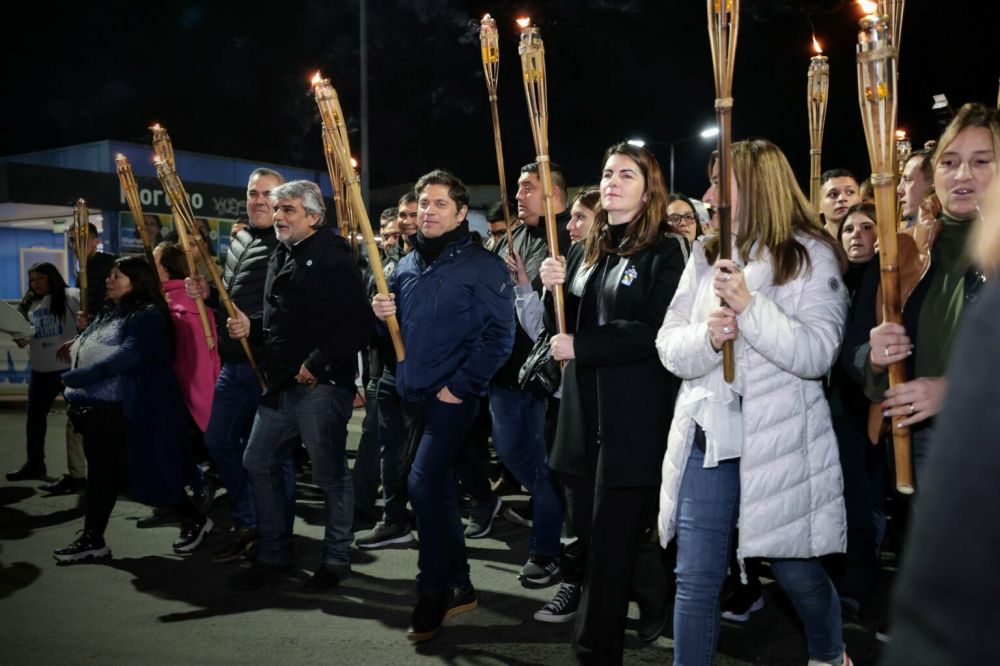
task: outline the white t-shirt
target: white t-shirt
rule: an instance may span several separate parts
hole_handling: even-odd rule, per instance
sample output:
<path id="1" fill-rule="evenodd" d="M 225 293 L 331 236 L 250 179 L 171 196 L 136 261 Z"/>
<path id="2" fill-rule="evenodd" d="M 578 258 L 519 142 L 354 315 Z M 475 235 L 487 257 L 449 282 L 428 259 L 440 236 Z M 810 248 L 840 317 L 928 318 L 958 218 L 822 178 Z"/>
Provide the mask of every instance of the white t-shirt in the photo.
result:
<path id="1" fill-rule="evenodd" d="M 75 321 L 79 306 L 78 298 L 67 292 L 65 313 L 53 313 L 50 308 L 51 297 L 47 295 L 29 307 L 28 318 L 36 331 L 29 344 L 31 368 L 39 372 L 48 372 L 66 370 L 71 365 L 56 358 L 56 351 L 65 342 L 73 339 L 76 335 L 76 325 Z"/>

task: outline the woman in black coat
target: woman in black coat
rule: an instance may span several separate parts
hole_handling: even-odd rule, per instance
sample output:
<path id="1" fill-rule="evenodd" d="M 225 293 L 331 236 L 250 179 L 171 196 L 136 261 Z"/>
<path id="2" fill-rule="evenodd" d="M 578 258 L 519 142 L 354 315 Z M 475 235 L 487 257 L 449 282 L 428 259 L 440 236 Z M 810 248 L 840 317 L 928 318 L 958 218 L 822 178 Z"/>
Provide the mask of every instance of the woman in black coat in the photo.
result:
<path id="1" fill-rule="evenodd" d="M 601 206 L 588 237 L 570 251 L 568 259 L 547 259 L 540 272 L 546 288 L 564 283 L 568 331 L 551 337 L 553 357 L 566 363 L 558 427 L 549 464 L 564 486 L 568 518 L 579 541 L 579 552 L 563 558 L 565 581 L 551 605 L 570 595 L 565 585 L 583 584 L 573 646 L 581 662 L 607 664 L 621 662 L 630 586 L 638 555 L 657 516 L 660 474 L 678 381 L 659 364 L 654 340 L 683 271 L 686 246 L 682 238 L 667 234 L 666 211 L 669 196 L 656 157 L 643 149 L 622 143 L 607 149 L 601 183 Z M 653 600 L 639 598 L 644 617 L 639 631 L 644 640 L 654 640 L 666 622 L 667 581 L 657 546 L 651 553 L 654 567 L 641 567 L 652 579 L 643 589 L 655 592 Z"/>

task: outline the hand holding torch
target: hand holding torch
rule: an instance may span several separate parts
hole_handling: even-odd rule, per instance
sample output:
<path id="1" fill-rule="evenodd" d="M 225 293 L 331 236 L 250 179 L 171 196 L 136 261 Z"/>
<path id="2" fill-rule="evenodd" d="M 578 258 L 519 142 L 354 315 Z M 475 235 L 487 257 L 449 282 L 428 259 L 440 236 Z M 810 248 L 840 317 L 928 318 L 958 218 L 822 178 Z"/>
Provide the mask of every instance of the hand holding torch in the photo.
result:
<path id="1" fill-rule="evenodd" d="M 731 154 L 731 110 L 734 102 L 731 94 L 739 16 L 739 0 L 707 0 L 708 29 L 712 51 L 714 78 L 716 95 L 715 106 L 719 130 L 718 151 L 719 182 L 718 193 L 719 234 L 720 244 L 719 258 L 732 259 L 730 170 Z M 735 365 L 733 342 L 729 340 L 723 343 L 723 371 L 725 381 L 731 383 L 735 380 Z"/>
<path id="2" fill-rule="evenodd" d="M 861 19 L 857 50 L 858 89 L 860 107 L 871 165 L 878 224 L 879 256 L 884 321 L 902 325 L 902 304 L 897 257 L 896 189 L 894 163 L 897 114 L 897 51 L 893 44 L 889 16 L 868 15 Z M 906 495 L 914 492 L 909 428 L 899 426 L 904 417 L 892 417 L 892 424 L 897 490 Z M 890 388 L 906 381 L 904 361 L 889 366 Z"/>
<path id="3" fill-rule="evenodd" d="M 346 179 L 349 210 L 363 235 L 373 276 L 379 294 L 388 294 L 389 292 L 379 251 L 361 193 L 359 179 L 351 163 L 347 131 L 337 93 L 330 83 L 329 79 L 325 79 L 317 72 L 312 81 L 315 99 L 323 122 L 328 130 L 327 135 L 333 150 L 335 161 L 342 177 Z M 405 350 L 397 317 L 394 315 L 385 320 L 399 361 L 405 360 Z"/>
<path id="4" fill-rule="evenodd" d="M 527 18 L 518 21 L 522 28 L 519 46 L 523 79 L 538 167 L 543 193 L 546 235 L 550 258 L 559 257 L 558 235 L 554 207 L 554 195 L 548 143 L 547 81 L 544 54 L 544 45 L 538 28 L 529 24 Z M 555 285 L 552 290 L 557 332 L 564 335 L 567 330 L 565 316 L 564 298 L 562 285 Z"/>

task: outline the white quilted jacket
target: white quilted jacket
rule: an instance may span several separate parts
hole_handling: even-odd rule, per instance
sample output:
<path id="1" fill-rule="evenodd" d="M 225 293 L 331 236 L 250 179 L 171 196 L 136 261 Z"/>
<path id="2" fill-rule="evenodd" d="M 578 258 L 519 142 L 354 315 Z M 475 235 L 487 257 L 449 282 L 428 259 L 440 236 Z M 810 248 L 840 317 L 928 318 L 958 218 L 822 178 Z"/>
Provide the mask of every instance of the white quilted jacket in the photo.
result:
<path id="1" fill-rule="evenodd" d="M 743 438 L 740 471 L 739 557 L 807 558 L 846 550 L 846 527 L 842 474 L 828 405 L 820 381 L 836 358 L 842 338 L 846 313 L 846 294 L 837 262 L 830 248 L 808 237 L 797 237 L 812 257 L 812 270 L 781 286 L 773 286 L 773 273 L 768 255 L 748 263 L 743 272 L 752 297 L 748 306 L 737 318 L 740 334 L 735 345 L 737 389 L 743 396 L 742 417 Z M 704 317 L 697 314 L 714 308 L 717 300 L 712 291 L 712 272 L 700 241 L 695 246 L 656 340 L 656 348 L 665 367 L 684 381 L 678 403 L 695 380 L 721 368 L 722 354 L 712 350 Z M 665 547 L 675 533 L 677 500 L 682 474 L 693 443 L 694 421 L 678 409 L 672 423 L 662 469 L 659 523 L 660 543 Z"/>

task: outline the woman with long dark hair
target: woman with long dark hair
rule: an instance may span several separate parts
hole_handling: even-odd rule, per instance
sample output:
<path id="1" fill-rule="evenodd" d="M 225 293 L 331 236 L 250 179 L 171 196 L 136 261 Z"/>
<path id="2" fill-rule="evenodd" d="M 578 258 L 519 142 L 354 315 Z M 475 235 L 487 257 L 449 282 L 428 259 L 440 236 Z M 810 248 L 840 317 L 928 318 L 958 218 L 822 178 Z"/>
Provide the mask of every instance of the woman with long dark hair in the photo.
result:
<path id="1" fill-rule="evenodd" d="M 567 552 L 563 559 L 564 581 L 553 600 L 539 613 L 565 617 L 579 598 L 574 637 L 575 654 L 583 663 L 612 664 L 622 660 L 625 624 L 634 570 L 642 569 L 647 580 L 638 599 L 642 616 L 641 639 L 654 640 L 664 626 L 668 581 L 660 550 L 651 544 L 650 563 L 636 561 L 655 523 L 659 472 L 678 381 L 657 361 L 655 336 L 684 269 L 685 241 L 666 232 L 667 189 L 656 157 L 643 149 L 621 142 L 605 152 L 600 189 L 602 204 L 586 240 L 572 247 L 566 259 L 545 259 L 540 274 L 547 289 L 564 283 L 568 334 L 554 334 L 551 339 L 553 358 L 566 362 L 557 430 L 549 465 L 564 486 L 568 519 L 578 540 L 577 553 Z"/>
<path id="2" fill-rule="evenodd" d="M 72 369 L 63 374 L 71 421 L 83 438 L 89 466 L 84 533 L 70 545 L 53 553 L 58 561 L 66 563 L 111 556 L 103 534 L 120 489 L 130 484 L 134 498 L 146 504 L 174 506 L 182 517 L 181 537 L 173 544 L 175 552 L 186 553 L 195 549 L 213 526 L 211 519 L 199 514 L 184 490 L 183 403 L 172 365 L 174 342 L 168 307 L 156 283 L 154 270 L 142 257 L 119 258 L 106 281 L 106 298 L 113 307 L 106 307 L 72 345 Z"/>
<path id="3" fill-rule="evenodd" d="M 660 542 L 665 546 L 676 534 L 677 582 L 674 616 L 675 665 L 708 665 L 715 654 L 720 622 L 720 602 L 734 528 L 739 520 L 737 561 L 757 557 L 769 558 L 774 576 L 791 599 L 805 627 L 811 664 L 850 664 L 844 652 L 840 603 L 818 557 L 845 550 L 845 514 L 837 446 L 821 381 L 835 359 L 843 333 L 847 299 L 841 276 L 845 264 L 839 244 L 824 230 L 782 152 L 771 142 L 756 140 L 733 143 L 731 173 L 721 175 L 715 163 L 710 186 L 703 199 L 717 208 L 718 180 L 728 177 L 732 194 L 733 260 L 721 259 L 718 234 L 697 242 L 655 343 L 665 367 L 684 381 L 677 399 L 663 463 L 660 502 Z M 724 342 L 734 341 L 735 382 L 724 382 L 721 350 Z"/>
<path id="4" fill-rule="evenodd" d="M 60 378 L 69 365 L 57 357 L 56 351 L 63 343 L 73 339 L 76 333 L 75 320 L 79 305 L 78 299 L 68 294 L 65 280 L 53 264 L 45 262 L 32 265 L 28 272 L 29 288 L 22 298 L 17 310 L 34 326 L 34 335 L 29 339 L 15 339 L 19 347 L 29 347 L 31 370 L 29 382 L 26 431 L 27 461 L 17 470 L 6 475 L 7 480 L 12 481 L 40 478 L 46 476 L 45 453 L 45 439 L 47 428 L 47 415 L 63 387 Z M 68 476 L 52 485 L 71 486 L 73 491 L 80 489 L 85 480 Z"/>

